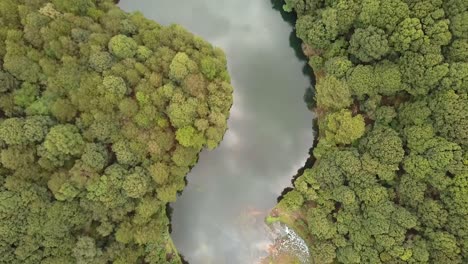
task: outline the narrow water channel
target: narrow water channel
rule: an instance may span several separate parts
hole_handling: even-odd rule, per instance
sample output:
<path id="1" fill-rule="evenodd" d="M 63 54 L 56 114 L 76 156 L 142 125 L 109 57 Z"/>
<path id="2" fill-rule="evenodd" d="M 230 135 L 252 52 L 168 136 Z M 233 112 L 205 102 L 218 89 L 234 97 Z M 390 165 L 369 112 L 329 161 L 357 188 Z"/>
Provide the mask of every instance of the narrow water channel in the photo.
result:
<path id="1" fill-rule="evenodd" d="M 267 254 L 266 250 L 271 241 L 270 235 L 263 223 L 263 219 L 284 188 L 290 185 L 291 178 L 304 163 L 313 139 L 312 128 L 312 115 L 303 101 L 304 92 L 310 85 L 310 80 L 301 71 L 305 63 L 298 59 L 288 40 L 292 29 L 272 7 L 271 0 L 121 0 L 119 5 L 126 11 L 140 11 L 147 17 L 164 24 L 178 23 L 225 51 L 234 89 L 234 103 L 229 121 L 229 128 L 220 147 L 213 151 L 202 152 L 198 163 L 188 175 L 188 185 L 183 193 L 173 205 L 172 225 L 174 242 L 185 259 L 192 264 L 235 264 L 254 263 L 259 257 Z"/>

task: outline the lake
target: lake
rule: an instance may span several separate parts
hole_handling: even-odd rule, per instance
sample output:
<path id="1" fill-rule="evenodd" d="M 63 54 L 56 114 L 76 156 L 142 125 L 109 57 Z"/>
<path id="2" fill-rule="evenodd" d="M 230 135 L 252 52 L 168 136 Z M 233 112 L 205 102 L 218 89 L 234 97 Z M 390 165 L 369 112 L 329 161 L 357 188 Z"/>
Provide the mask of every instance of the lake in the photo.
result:
<path id="1" fill-rule="evenodd" d="M 172 226 L 172 237 L 180 253 L 192 264 L 234 264 L 253 263 L 261 256 L 267 255 L 267 249 L 272 237 L 262 220 L 275 203 L 277 198 L 285 188 L 291 185 L 291 179 L 304 164 L 313 141 L 312 119 L 314 115 L 307 108 L 303 98 L 306 88 L 310 87 L 310 78 L 302 72 L 305 62 L 300 60 L 291 46 L 289 38 L 293 29 L 272 6 L 270 0 L 121 0 L 119 5 L 127 12 L 140 11 L 146 16 L 164 25 L 175 23 L 179 24 L 225 51 L 234 89 L 234 103 L 228 123 L 229 128 L 220 146 L 214 151 L 203 151 L 197 164 L 187 176 L 188 186 L 173 205 Z"/>

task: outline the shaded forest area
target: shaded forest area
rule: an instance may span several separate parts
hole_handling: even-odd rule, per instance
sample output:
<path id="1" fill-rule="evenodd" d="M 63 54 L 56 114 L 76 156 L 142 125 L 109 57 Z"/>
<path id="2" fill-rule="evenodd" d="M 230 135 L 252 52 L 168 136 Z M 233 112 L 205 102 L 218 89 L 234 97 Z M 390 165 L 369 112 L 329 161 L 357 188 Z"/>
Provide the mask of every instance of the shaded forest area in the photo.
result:
<path id="1" fill-rule="evenodd" d="M 294 12 L 297 16 L 295 27 L 297 35 L 304 43 L 304 52 L 308 57 L 316 78 L 315 95 L 315 110 L 318 120 L 318 141 L 311 158 L 313 165 L 300 170 L 301 174 L 294 182 L 294 189 L 286 193 L 273 212 L 274 218 L 289 224 L 308 242 L 313 263 L 467 263 L 468 257 L 468 1 L 459 0 L 278 0 L 286 12 Z"/>
<path id="2" fill-rule="evenodd" d="M 141 13 L 126 14 L 110 0 L 33 0 L 1 0 L 0 8 L 0 263 L 58 263 L 180 263 L 180 259 L 169 235 L 166 207 L 185 186 L 184 176 L 197 161 L 198 154 L 203 148 L 214 149 L 223 138 L 232 101 L 232 91 L 224 53 L 177 25 L 165 27 L 143 17 Z"/>

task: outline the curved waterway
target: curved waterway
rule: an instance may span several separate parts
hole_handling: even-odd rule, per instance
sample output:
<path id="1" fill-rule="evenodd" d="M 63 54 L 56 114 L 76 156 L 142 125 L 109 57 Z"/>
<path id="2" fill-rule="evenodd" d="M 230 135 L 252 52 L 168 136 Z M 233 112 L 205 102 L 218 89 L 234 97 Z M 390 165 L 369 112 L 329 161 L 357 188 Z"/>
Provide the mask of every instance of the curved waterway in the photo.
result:
<path id="1" fill-rule="evenodd" d="M 273 7 L 270 0 L 121 0 L 119 5 L 126 11 L 138 11 L 164 25 L 177 23 L 226 51 L 229 70 L 234 88 L 234 102 L 228 124 L 229 128 L 220 146 L 214 151 L 202 151 L 198 163 L 188 175 L 188 185 L 176 202 L 172 206 L 174 210 L 172 217 L 172 236 L 176 246 L 190 264 L 234 264 L 255 263 L 260 257 L 268 254 L 267 249 L 273 238 L 263 222 L 265 216 L 276 203 L 277 198 L 285 188 L 291 185 L 291 178 L 305 162 L 313 141 L 312 124 L 312 115 L 303 100 L 304 92 L 310 85 L 310 79 L 301 73 L 305 62 L 299 59 L 291 47 L 289 38 L 292 28 Z"/>

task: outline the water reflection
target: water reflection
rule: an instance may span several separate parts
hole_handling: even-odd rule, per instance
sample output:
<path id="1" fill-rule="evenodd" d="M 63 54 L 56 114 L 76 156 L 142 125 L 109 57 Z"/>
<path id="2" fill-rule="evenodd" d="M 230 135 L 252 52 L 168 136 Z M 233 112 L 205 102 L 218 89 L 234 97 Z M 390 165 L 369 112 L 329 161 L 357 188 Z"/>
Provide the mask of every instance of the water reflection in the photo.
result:
<path id="1" fill-rule="evenodd" d="M 119 6 L 128 11 L 139 11 L 162 24 L 178 23 L 225 50 L 234 88 L 234 103 L 229 121 L 229 128 L 219 148 L 211 152 L 202 152 L 198 163 L 188 176 L 188 185 L 173 207 L 172 236 L 177 247 L 191 264 L 253 263 L 259 256 L 264 255 L 271 240 L 269 232 L 263 223 L 263 218 L 276 201 L 277 196 L 290 184 L 291 178 L 304 163 L 313 138 L 311 131 L 312 117 L 302 100 L 304 93 L 310 82 L 307 76 L 300 73 L 304 63 L 297 58 L 287 38 L 292 29 L 272 7 L 271 1 L 261 0 L 142 0 L 136 1 L 122 0 Z"/>

